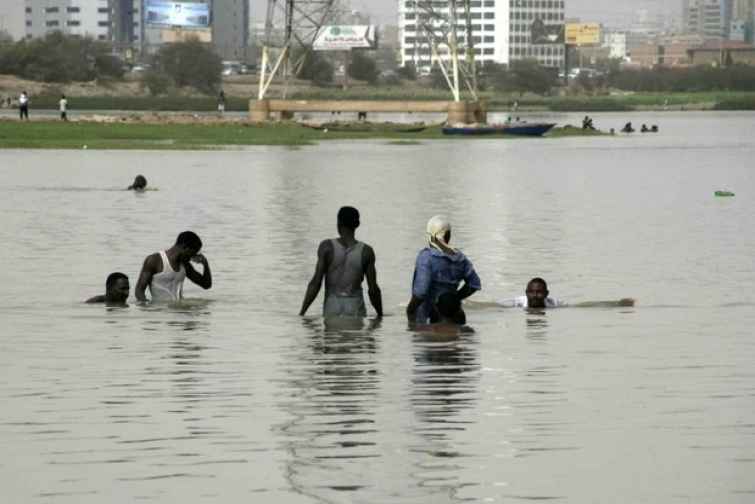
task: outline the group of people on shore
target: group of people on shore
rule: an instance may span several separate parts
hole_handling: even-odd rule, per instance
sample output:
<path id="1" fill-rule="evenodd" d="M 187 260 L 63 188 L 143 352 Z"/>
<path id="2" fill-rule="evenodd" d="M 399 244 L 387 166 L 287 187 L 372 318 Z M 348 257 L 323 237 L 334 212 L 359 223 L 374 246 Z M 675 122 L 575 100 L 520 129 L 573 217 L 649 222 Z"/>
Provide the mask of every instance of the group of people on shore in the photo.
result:
<path id="1" fill-rule="evenodd" d="M 19 114 L 20 121 L 29 120 L 29 113 L 31 101 L 27 92 L 23 91 L 19 96 L 15 103 L 18 106 Z M 66 123 L 68 120 L 68 100 L 65 94 L 62 94 L 58 102 L 58 106 L 60 114 L 60 119 Z M 13 100 L 9 97 L 6 99 L 2 100 L 3 105 L 11 108 L 14 104 Z"/>
<path id="2" fill-rule="evenodd" d="M 299 314 L 304 317 L 324 285 L 323 316 L 327 319 L 342 317 L 361 318 L 368 316 L 362 286 L 366 278 L 368 298 L 378 318 L 383 316 L 382 293 L 377 280 L 376 257 L 373 247 L 356 239 L 356 231 L 360 225 L 360 213 L 355 207 L 345 206 L 338 211 L 337 218 L 338 237 L 324 240 L 319 244 L 314 274 L 308 283 Z M 416 258 L 410 299 L 405 310 L 409 325 L 421 327 L 464 327 L 467 321 L 461 302 L 482 289 L 481 281 L 471 261 L 465 254 L 451 246 L 452 225 L 447 218 L 437 215 L 430 219 L 426 227 L 427 245 L 420 250 Z M 189 230 L 179 234 L 174 245 L 168 249 L 149 255 L 144 261 L 135 289 L 135 296 L 139 302 L 147 302 L 145 293 L 149 288 L 152 302 L 179 302 L 183 296 L 183 284 L 186 278 L 204 289 L 212 288 L 212 277 L 209 262 L 201 252 L 202 242 L 196 234 Z M 565 306 L 563 302 L 550 297 L 546 281 L 541 278 L 534 278 L 527 284 L 525 295 L 512 300 L 499 302 L 497 306 L 541 309 Z M 108 276 L 106 283 L 106 294 L 90 298 L 87 303 L 125 304 L 129 294 L 129 279 L 125 274 L 118 272 Z M 142 190 L 147 184 L 143 176 L 138 176 L 131 188 Z M 634 300 L 624 299 L 610 305 L 633 306 Z M 202 272 L 197 271 L 193 264 L 201 265 Z"/>

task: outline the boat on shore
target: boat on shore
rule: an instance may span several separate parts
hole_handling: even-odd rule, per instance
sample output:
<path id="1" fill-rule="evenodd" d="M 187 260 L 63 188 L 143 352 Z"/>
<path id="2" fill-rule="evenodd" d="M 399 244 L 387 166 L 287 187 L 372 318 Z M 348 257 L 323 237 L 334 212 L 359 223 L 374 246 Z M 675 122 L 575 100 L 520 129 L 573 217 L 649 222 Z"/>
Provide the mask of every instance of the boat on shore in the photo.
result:
<path id="1" fill-rule="evenodd" d="M 482 136 L 483 135 L 505 135 L 518 136 L 541 137 L 557 125 L 554 123 L 530 123 L 520 122 L 518 123 L 509 123 L 497 125 L 461 126 L 447 126 L 442 129 L 444 135 Z"/>
<path id="2" fill-rule="evenodd" d="M 386 123 L 346 122 L 329 122 L 327 123 L 314 124 L 308 123 L 300 123 L 303 127 L 323 131 L 361 133 L 389 132 L 394 133 L 419 133 L 424 131 L 428 128 L 427 125 L 418 123 L 412 124 Z"/>

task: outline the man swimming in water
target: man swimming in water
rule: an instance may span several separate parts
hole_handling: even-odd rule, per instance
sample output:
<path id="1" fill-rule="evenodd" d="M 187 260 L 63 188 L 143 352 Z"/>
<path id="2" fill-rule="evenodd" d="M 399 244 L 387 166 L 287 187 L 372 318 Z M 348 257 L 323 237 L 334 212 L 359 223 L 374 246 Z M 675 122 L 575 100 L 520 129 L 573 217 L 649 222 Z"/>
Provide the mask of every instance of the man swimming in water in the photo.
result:
<path id="1" fill-rule="evenodd" d="M 134 180 L 131 186 L 129 186 L 127 190 L 143 191 L 146 190 L 147 182 L 146 178 L 142 175 L 137 175 Z"/>
<path id="2" fill-rule="evenodd" d="M 101 295 L 95 296 L 87 300 L 86 303 L 94 304 L 95 303 L 104 303 L 108 305 L 125 305 L 129 295 L 130 289 L 129 279 L 124 273 L 116 272 L 109 275 L 106 280 L 106 291 L 105 295 Z"/>
<path id="3" fill-rule="evenodd" d="M 339 238 L 321 241 L 318 250 L 318 258 L 314 274 L 308 285 L 299 315 L 304 315 L 319 293 L 323 280 L 325 281 L 325 294 L 323 310 L 323 317 L 367 317 L 362 287 L 363 280 L 366 276 L 368 287 L 368 295 L 378 317 L 383 317 L 381 290 L 378 285 L 375 265 L 376 259 L 372 247 L 355 239 L 355 232 L 360 224 L 360 216 L 357 209 L 347 206 L 340 209 L 337 216 L 337 227 Z"/>
<path id="4" fill-rule="evenodd" d="M 177 302 L 183 298 L 183 285 L 185 278 L 189 278 L 192 282 L 206 290 L 212 288 L 212 277 L 209 264 L 205 256 L 199 253 L 202 247 L 202 242 L 196 234 L 190 231 L 184 231 L 178 235 L 176 242 L 171 248 L 151 255 L 145 259 L 135 290 L 135 297 L 142 302 L 148 301 L 144 293 L 149 286 L 152 302 Z M 203 273 L 199 274 L 194 268 L 190 261 L 197 262 L 203 266 Z"/>
<path id="5" fill-rule="evenodd" d="M 470 260 L 461 252 L 452 248 L 449 244 L 451 237 L 451 224 L 444 216 L 434 216 L 427 224 L 426 233 L 428 245 L 419 252 L 416 261 L 412 285 L 412 296 L 407 307 L 406 312 L 410 324 L 426 324 L 431 321 L 433 306 L 442 294 L 449 292 L 453 293 L 462 301 L 481 289 L 481 282 Z M 462 288 L 458 286 L 463 282 Z"/>
<path id="6" fill-rule="evenodd" d="M 537 277 L 529 281 L 526 287 L 525 295 L 517 297 L 512 300 L 502 301 L 498 305 L 508 308 L 516 307 L 523 308 L 533 308 L 537 309 L 562 307 L 567 306 L 567 303 L 549 296 L 549 292 L 547 284 L 544 279 Z M 599 301 L 578 303 L 570 306 L 577 307 L 609 307 L 613 306 L 624 307 L 633 307 L 635 303 L 634 299 L 628 298 L 624 298 L 617 301 Z"/>

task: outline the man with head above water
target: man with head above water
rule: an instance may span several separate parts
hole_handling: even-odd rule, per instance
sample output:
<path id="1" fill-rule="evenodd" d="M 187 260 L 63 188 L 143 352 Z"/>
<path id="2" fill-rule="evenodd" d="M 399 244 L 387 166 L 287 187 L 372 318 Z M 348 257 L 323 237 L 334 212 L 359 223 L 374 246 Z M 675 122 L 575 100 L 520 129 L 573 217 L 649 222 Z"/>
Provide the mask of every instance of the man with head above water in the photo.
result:
<path id="1" fill-rule="evenodd" d="M 151 255 L 145 259 L 135 290 L 135 297 L 142 302 L 146 301 L 145 291 L 149 286 L 152 302 L 176 302 L 181 300 L 183 296 L 183 283 L 186 278 L 206 290 L 212 288 L 212 278 L 209 264 L 205 256 L 200 253 L 202 242 L 196 234 L 190 231 L 184 231 L 178 235 L 176 242 L 171 248 Z M 203 268 L 203 274 L 198 273 L 192 265 L 191 261 L 201 264 Z"/>
<path id="2" fill-rule="evenodd" d="M 143 191 L 147 188 L 147 182 L 146 178 L 142 175 L 137 175 L 134 180 L 131 186 L 128 187 L 128 190 Z"/>
<path id="3" fill-rule="evenodd" d="M 497 303 L 501 306 L 508 308 L 514 307 L 536 309 L 554 308 L 567 306 L 567 303 L 549 296 L 550 295 L 546 281 L 540 277 L 536 277 L 529 281 L 526 287 L 525 295 L 517 297 L 512 300 L 504 301 Z M 569 306 L 586 308 L 589 307 L 630 307 L 635 305 L 634 299 L 628 298 L 624 298 L 617 301 L 597 301 L 577 303 Z"/>
<path id="4" fill-rule="evenodd" d="M 109 275 L 106 280 L 106 294 L 93 297 L 87 300 L 86 303 L 104 303 L 108 305 L 125 305 L 129 295 L 130 289 L 129 279 L 124 273 L 116 272 Z"/>
<path id="5" fill-rule="evenodd" d="M 355 232 L 360 224 L 360 216 L 357 209 L 347 206 L 340 209 L 337 215 L 337 229 L 339 238 L 322 241 L 319 246 L 317 263 L 314 274 L 308 285 L 299 315 L 304 315 L 319 293 L 323 280 L 325 284 L 325 293 L 323 311 L 323 317 L 367 317 L 362 287 L 363 280 L 366 276 L 370 301 L 379 318 L 383 315 L 381 290 L 378 285 L 375 265 L 376 259 L 372 247 L 355 239 Z"/>
<path id="6" fill-rule="evenodd" d="M 430 322 L 434 310 L 433 308 L 442 294 L 450 292 L 456 295 L 460 302 L 481 289 L 481 282 L 470 260 L 461 252 L 453 248 L 449 245 L 451 238 L 451 224 L 444 216 L 435 216 L 427 223 L 426 236 L 429 245 L 422 249 L 417 256 L 412 285 L 412 296 L 406 310 L 407 316 L 410 324 L 426 324 Z M 458 286 L 463 283 L 462 288 Z"/>

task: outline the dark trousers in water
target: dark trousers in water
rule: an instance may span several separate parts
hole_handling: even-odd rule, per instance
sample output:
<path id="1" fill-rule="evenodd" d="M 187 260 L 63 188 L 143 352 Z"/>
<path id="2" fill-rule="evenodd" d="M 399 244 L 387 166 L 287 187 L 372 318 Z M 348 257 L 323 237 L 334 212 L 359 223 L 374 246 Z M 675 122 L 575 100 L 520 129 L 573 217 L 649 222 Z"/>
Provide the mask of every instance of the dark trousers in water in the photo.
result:
<path id="1" fill-rule="evenodd" d="M 29 118 L 28 109 L 28 105 L 20 105 L 19 111 L 20 113 L 20 119 L 23 120 L 24 118 L 28 120 Z"/>

